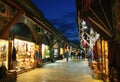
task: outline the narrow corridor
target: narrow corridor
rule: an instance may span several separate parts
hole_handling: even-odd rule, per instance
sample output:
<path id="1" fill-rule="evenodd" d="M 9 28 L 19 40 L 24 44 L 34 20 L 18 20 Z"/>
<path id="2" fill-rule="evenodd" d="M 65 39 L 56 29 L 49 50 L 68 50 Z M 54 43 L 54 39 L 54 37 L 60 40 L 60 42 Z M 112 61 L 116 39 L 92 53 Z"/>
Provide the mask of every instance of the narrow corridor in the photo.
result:
<path id="1" fill-rule="evenodd" d="M 42 67 L 41 68 L 37 68 L 31 71 L 18 75 L 17 80 L 17 82 L 104 82 L 101 80 L 97 80 L 92 78 L 92 74 L 91 70 L 88 65 L 87 60 L 84 61 L 80 60 L 82 61 L 78 60 L 80 61 L 76 60 L 70 60 L 69 63 L 65 63 L 67 62 L 64 60 L 59 60 L 54 63 L 50 63 L 46 64 Z"/>

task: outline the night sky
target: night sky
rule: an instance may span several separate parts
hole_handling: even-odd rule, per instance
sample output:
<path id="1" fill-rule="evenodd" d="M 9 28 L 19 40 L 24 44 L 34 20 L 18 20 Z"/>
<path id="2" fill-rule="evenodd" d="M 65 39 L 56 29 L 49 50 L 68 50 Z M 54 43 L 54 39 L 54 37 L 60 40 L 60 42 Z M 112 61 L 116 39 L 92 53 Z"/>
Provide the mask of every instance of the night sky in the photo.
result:
<path id="1" fill-rule="evenodd" d="M 78 30 L 77 26 L 76 15 L 76 7 L 75 0 L 32 0 L 35 5 L 39 8 L 50 23 L 54 25 L 53 26 L 59 30 L 67 39 L 77 44 L 79 44 Z"/>

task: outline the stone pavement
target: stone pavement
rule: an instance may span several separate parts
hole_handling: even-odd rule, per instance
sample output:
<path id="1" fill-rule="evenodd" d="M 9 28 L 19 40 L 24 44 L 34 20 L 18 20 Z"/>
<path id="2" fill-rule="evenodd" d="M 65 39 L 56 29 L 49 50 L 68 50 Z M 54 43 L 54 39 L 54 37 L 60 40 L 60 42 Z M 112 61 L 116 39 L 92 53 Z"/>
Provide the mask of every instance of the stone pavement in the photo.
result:
<path id="1" fill-rule="evenodd" d="M 80 61 L 76 60 L 70 60 L 67 64 L 65 60 L 59 60 L 54 63 L 48 63 L 43 66 L 44 67 L 34 69 L 34 70 L 27 72 L 24 73 L 17 76 L 17 82 L 104 82 L 101 80 L 97 80 L 92 78 L 92 73 L 90 67 L 88 65 L 87 59 L 86 61 L 78 60 Z"/>

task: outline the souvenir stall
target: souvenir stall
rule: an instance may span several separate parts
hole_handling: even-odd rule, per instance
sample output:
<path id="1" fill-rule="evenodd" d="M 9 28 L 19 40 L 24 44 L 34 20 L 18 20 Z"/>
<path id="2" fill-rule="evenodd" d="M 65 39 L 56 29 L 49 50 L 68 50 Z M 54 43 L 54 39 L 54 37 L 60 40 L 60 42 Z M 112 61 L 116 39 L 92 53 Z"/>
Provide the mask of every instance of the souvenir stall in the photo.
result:
<path id="1" fill-rule="evenodd" d="M 24 70 L 32 68 L 34 68 L 34 60 L 35 48 L 35 44 L 31 42 L 18 39 L 14 39 L 14 42 L 13 43 L 16 50 L 16 62 L 17 60 L 15 68 L 18 72 L 19 71 Z"/>
<path id="2" fill-rule="evenodd" d="M 9 41 L 0 39 L 0 66 L 2 66 L 3 64 L 7 67 L 5 68 L 8 68 L 8 42 Z"/>
<path id="3" fill-rule="evenodd" d="M 101 58 L 102 60 L 101 49 L 101 41 L 99 39 L 94 46 L 93 49 L 93 61 L 92 61 L 90 66 L 92 70 L 93 74 L 93 78 L 97 79 L 101 79 L 102 77 L 102 70 L 101 72 L 102 67 Z"/>
<path id="4" fill-rule="evenodd" d="M 46 44 L 42 44 L 42 59 L 45 59 L 50 58 L 50 50 L 48 45 Z"/>
<path id="5" fill-rule="evenodd" d="M 98 40 L 95 46 L 94 47 L 94 60 L 91 65 L 91 67 L 94 73 L 94 78 L 101 79 L 102 79 L 106 82 L 109 80 L 109 73 L 108 69 L 109 71 L 108 66 L 108 42 L 102 39 L 103 40 Z"/>
<path id="6" fill-rule="evenodd" d="M 109 74 L 108 69 L 108 42 L 103 39 L 101 40 L 99 40 L 97 44 L 98 56 L 98 60 L 96 66 L 97 66 L 96 70 L 98 70 L 95 72 L 99 74 L 99 77 L 97 78 L 100 78 L 104 80 L 106 82 L 108 82 L 108 77 L 109 79 L 108 74 Z"/>

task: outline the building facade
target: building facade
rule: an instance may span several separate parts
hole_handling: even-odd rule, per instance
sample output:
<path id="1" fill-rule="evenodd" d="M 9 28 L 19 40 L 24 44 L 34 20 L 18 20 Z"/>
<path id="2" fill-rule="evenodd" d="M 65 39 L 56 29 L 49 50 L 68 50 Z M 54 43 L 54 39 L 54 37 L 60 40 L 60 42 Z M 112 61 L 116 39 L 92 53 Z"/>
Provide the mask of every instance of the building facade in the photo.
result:
<path id="1" fill-rule="evenodd" d="M 77 15 L 78 25 L 79 27 L 77 28 L 81 29 L 82 25 L 81 25 L 83 20 L 86 21 L 86 22 L 89 27 L 94 29 L 100 35 L 96 42 L 95 41 L 95 45 L 93 46 L 95 61 L 98 61 L 92 65 L 94 72 L 99 73 L 101 74 L 102 78 L 105 82 L 119 82 L 120 80 L 120 72 L 119 68 L 120 66 L 118 62 L 120 61 L 120 55 L 119 57 L 120 50 L 118 50 L 119 48 L 120 41 L 119 37 L 120 37 L 119 33 L 120 21 L 120 1 L 118 0 L 84 0 L 76 0 Z M 80 30 L 79 33 L 82 33 Z M 81 37 L 80 38 L 81 40 Z"/>
<path id="2" fill-rule="evenodd" d="M 42 13 L 31 1 L 18 0 L 10 1 L 12 0 L 7 0 L 5 1 L 0 1 L 0 43 L 0 65 L 2 65 L 4 64 L 8 70 L 16 70 L 17 72 L 21 71 L 25 71 L 30 69 L 35 68 L 43 63 L 53 60 L 59 59 L 59 57 L 62 53 L 63 56 L 65 50 L 65 46 L 72 45 L 61 33 L 57 31 L 53 25 L 46 19 Z"/>

